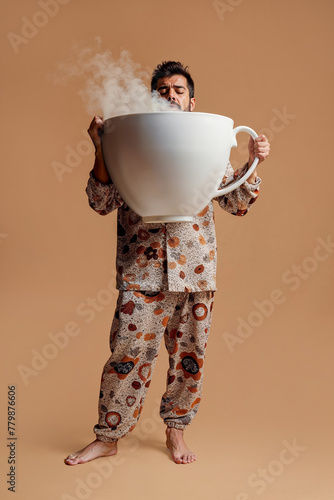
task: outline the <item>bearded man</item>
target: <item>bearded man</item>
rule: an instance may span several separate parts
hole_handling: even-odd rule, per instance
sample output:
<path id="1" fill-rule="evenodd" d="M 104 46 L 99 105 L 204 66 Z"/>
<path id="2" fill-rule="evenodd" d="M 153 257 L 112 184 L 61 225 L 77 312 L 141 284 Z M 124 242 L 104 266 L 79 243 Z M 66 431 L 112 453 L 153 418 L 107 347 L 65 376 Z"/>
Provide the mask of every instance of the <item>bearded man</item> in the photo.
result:
<path id="1" fill-rule="evenodd" d="M 198 410 L 202 395 L 204 360 L 210 327 L 214 295 L 216 288 L 216 242 L 212 201 L 195 217 L 193 222 L 165 223 L 144 223 L 141 217 L 131 210 L 120 197 L 106 169 L 102 155 L 101 136 L 103 132 L 103 118 L 95 116 L 89 127 L 88 132 L 95 146 L 95 163 L 88 180 L 87 191 L 90 206 L 101 215 L 105 215 L 117 209 L 118 226 L 116 267 L 117 271 L 116 285 L 119 295 L 110 334 L 110 346 L 111 354 L 104 367 L 101 380 L 99 407 L 99 419 L 94 428 L 96 439 L 84 448 L 66 458 L 65 463 L 69 465 L 81 464 L 97 458 L 117 454 L 117 441 L 133 430 L 140 416 L 163 337 L 169 358 L 166 388 L 161 400 L 160 415 L 166 425 L 166 444 L 175 463 L 182 464 L 193 463 L 197 456 L 187 447 L 183 436 L 185 428 L 191 423 Z M 179 111 L 191 112 L 195 109 L 194 83 L 189 71 L 180 62 L 168 61 L 157 66 L 152 75 L 151 88 L 169 101 L 172 108 Z M 255 170 L 245 183 L 233 191 L 216 199 L 221 208 L 236 216 L 245 216 L 258 197 L 261 180 Z M 234 172 L 229 163 L 220 187 L 243 176 L 256 157 L 262 162 L 268 157 L 270 147 L 267 139 L 263 134 L 254 139 L 249 138 L 249 162 Z"/>

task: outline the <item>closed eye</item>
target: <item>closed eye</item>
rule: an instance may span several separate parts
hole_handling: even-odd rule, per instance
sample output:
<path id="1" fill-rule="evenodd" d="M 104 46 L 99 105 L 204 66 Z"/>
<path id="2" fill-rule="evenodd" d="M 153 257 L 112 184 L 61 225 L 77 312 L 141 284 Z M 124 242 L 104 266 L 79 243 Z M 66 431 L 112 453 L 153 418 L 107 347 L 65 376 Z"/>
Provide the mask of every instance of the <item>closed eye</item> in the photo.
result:
<path id="1" fill-rule="evenodd" d="M 169 89 L 169 87 L 165 86 L 161 86 L 163 87 L 159 87 L 158 91 L 160 94 L 161 95 L 167 94 Z M 176 85 L 173 87 L 178 94 L 184 94 L 185 90 L 186 89 L 182 86 L 176 86 Z"/>

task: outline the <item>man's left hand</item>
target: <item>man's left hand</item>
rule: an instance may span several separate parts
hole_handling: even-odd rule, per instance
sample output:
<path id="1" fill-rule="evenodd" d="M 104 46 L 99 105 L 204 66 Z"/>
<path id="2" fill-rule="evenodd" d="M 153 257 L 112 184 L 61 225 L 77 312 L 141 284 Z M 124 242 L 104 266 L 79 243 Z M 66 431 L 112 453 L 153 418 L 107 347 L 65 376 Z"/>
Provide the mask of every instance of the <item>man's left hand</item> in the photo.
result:
<path id="1" fill-rule="evenodd" d="M 251 137 L 250 137 L 248 145 L 249 156 L 249 160 L 248 164 L 251 165 L 253 162 L 255 157 L 259 158 L 258 165 L 262 162 L 268 157 L 270 149 L 270 145 L 265 135 L 261 134 L 255 140 Z"/>

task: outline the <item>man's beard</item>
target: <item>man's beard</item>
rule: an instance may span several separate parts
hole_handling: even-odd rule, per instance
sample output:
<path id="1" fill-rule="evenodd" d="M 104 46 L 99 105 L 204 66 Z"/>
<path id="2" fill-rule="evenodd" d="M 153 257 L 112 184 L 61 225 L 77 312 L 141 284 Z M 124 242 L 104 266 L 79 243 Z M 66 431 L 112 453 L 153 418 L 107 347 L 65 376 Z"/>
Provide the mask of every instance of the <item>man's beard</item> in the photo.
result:
<path id="1" fill-rule="evenodd" d="M 170 101 L 170 104 L 172 108 L 176 108 L 180 111 L 182 111 L 182 110 L 180 105 L 174 101 Z M 189 99 L 189 103 L 187 108 L 183 110 L 184 111 L 190 112 L 191 110 L 191 102 Z"/>
<path id="2" fill-rule="evenodd" d="M 177 103 L 174 101 L 169 101 L 169 106 L 170 104 L 171 108 L 175 108 L 180 111 L 182 111 L 181 106 Z"/>

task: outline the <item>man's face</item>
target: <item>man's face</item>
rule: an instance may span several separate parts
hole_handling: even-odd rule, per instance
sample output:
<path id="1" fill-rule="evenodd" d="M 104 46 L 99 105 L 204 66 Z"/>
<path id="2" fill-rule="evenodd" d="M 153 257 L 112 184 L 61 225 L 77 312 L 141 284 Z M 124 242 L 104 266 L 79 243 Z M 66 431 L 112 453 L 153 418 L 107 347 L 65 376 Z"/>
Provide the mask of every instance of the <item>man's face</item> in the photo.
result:
<path id="1" fill-rule="evenodd" d="M 187 79 L 182 75 L 172 75 L 172 76 L 160 78 L 157 83 L 157 90 L 163 98 L 167 99 L 172 107 L 178 110 L 185 111 L 193 111 L 195 104 L 195 98 L 190 98 L 189 92 L 187 84 Z"/>

